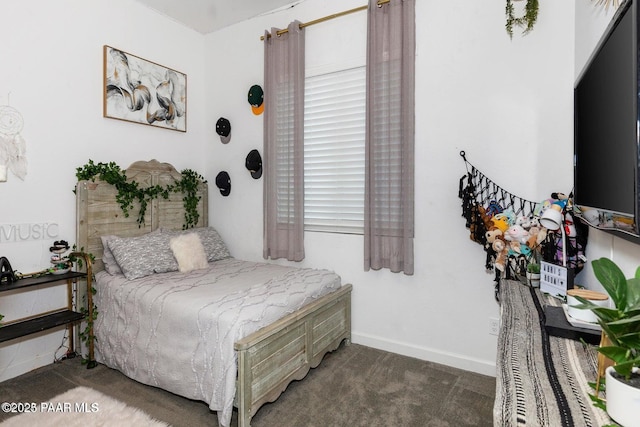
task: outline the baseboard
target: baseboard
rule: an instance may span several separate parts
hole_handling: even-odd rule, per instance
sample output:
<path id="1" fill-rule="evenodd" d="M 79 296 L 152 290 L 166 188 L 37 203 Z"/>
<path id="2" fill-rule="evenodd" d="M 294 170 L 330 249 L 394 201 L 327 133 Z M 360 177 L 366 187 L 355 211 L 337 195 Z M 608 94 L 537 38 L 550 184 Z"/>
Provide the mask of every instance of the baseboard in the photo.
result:
<path id="1" fill-rule="evenodd" d="M 352 342 L 358 344 L 402 355 L 445 365 L 494 377 L 496 376 L 496 368 L 495 361 L 489 361 L 471 358 L 462 355 L 442 351 L 430 348 L 413 345 L 401 342 L 383 339 L 371 335 L 352 333 Z"/>
<path id="2" fill-rule="evenodd" d="M 12 363 L 0 372 L 0 382 L 16 377 L 41 367 L 52 363 L 53 354 L 42 354 L 33 358 L 16 363 Z"/>
<path id="3" fill-rule="evenodd" d="M 65 330 L 50 329 L 0 344 L 0 382 L 16 377 L 46 365 L 53 363 L 53 360 L 60 348 L 60 344 L 65 336 Z"/>

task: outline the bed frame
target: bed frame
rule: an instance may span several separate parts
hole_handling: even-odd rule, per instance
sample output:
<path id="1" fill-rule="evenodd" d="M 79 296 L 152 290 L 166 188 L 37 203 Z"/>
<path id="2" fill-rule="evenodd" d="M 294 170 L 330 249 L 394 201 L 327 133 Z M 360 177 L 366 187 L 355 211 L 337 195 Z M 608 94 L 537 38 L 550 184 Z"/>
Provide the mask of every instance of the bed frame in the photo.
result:
<path id="1" fill-rule="evenodd" d="M 238 372 L 235 405 L 238 409 L 238 427 L 249 427 L 251 419 L 262 405 L 276 400 L 290 382 L 304 378 L 311 368 L 318 366 L 326 353 L 336 350 L 344 339 L 348 345 L 351 339 L 351 284 L 346 284 L 339 289 L 303 307 L 299 310 L 234 343 L 238 359 Z M 159 228 L 181 230 L 184 222 L 184 208 L 181 194 L 171 194 L 168 199 L 154 199 L 147 208 L 142 226 L 137 223 L 138 206 L 134 205 L 129 216 L 125 216 L 116 200 L 117 190 L 110 184 L 98 180 L 78 182 L 76 188 L 77 247 L 81 250 L 94 255 L 93 272 L 103 270 L 101 235 L 117 235 L 123 237 L 139 236 Z M 152 160 L 135 162 L 125 170 L 128 180 L 133 180 L 144 186 L 165 185 L 180 179 L 181 175 L 172 165 Z M 198 193 L 200 200 L 198 205 L 199 219 L 197 227 L 208 226 L 208 186 L 203 182 Z M 92 345 L 89 349 L 89 361 L 93 362 L 94 357 Z M 91 308 L 91 294 L 86 298 Z"/>

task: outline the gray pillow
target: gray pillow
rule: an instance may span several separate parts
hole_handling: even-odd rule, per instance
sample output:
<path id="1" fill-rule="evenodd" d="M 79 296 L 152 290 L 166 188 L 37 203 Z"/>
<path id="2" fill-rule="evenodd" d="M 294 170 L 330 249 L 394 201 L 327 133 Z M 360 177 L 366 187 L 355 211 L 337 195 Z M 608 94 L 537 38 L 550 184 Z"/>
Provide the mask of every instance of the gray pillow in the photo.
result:
<path id="1" fill-rule="evenodd" d="M 229 250 L 216 229 L 212 227 L 201 227 L 199 228 L 195 228 L 179 231 L 171 231 L 163 230 L 163 232 L 174 236 L 177 234 L 195 233 L 198 235 L 203 246 L 209 262 L 217 261 L 231 257 Z"/>
<path id="2" fill-rule="evenodd" d="M 113 254 L 108 245 L 108 241 L 112 239 L 118 237 L 114 235 L 110 235 L 108 236 L 101 236 L 101 239 L 103 247 L 103 252 L 102 259 L 104 266 L 105 270 L 111 275 L 122 274 L 122 271 L 117 263 Z"/>
<path id="3" fill-rule="evenodd" d="M 217 261 L 231 257 L 229 250 L 218 232 L 212 227 L 204 227 L 193 229 L 200 238 L 203 245 L 209 262 Z"/>
<path id="4" fill-rule="evenodd" d="M 178 270 L 178 264 L 174 256 L 170 246 L 170 235 L 163 233 L 149 233 L 142 236 L 129 238 L 124 238 L 114 237 L 108 241 L 108 246 L 121 270 L 127 279 L 134 279 L 146 276 L 155 273 L 161 273 Z"/>

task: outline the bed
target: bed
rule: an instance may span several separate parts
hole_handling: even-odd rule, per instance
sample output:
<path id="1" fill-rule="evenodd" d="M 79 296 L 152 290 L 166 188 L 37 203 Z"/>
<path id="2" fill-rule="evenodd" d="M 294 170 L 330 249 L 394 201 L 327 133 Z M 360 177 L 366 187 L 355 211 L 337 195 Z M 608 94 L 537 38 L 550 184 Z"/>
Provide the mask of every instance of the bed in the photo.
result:
<path id="1" fill-rule="evenodd" d="M 351 342 L 351 284 L 342 284 L 339 276 L 328 270 L 289 267 L 266 262 L 248 262 L 231 257 L 215 229 L 208 226 L 206 182 L 199 187 L 198 222 L 192 230 L 181 230 L 184 222 L 184 208 L 181 194 L 171 194 L 168 199 L 154 199 L 147 208 L 143 224 L 138 225 L 135 206 L 130 216 L 125 216 L 116 200 L 117 189 L 105 182 L 79 181 L 76 187 L 77 227 L 77 247 L 95 256 L 93 266 L 96 294 L 93 298 L 99 312 L 93 329 L 96 337 L 95 359 L 140 382 L 159 387 L 188 398 L 205 401 L 224 427 L 230 424 L 233 406 L 238 407 L 238 427 L 249 426 L 251 418 L 263 404 L 277 399 L 291 381 L 303 379 L 311 368 L 318 366 L 326 353 L 336 350 L 342 341 Z M 167 245 L 192 237 L 199 236 L 206 259 L 206 264 L 187 272 L 176 271 L 176 264 L 167 269 Z M 126 169 L 127 178 L 145 186 L 168 184 L 180 179 L 180 173 L 170 164 L 153 160 L 137 162 Z M 184 255 L 171 247 L 180 271 L 186 263 Z M 136 253 L 143 247 L 153 255 Z M 121 272 L 113 271 L 115 257 Z M 93 348 L 89 349 L 89 359 L 94 360 Z"/>

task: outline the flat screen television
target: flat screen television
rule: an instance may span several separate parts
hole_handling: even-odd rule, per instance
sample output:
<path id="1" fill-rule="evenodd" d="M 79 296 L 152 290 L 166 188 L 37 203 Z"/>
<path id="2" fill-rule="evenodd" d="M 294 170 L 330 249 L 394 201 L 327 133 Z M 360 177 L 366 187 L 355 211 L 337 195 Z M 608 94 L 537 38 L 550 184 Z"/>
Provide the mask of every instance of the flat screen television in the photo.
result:
<path id="1" fill-rule="evenodd" d="M 574 93 L 574 182 L 573 201 L 576 215 L 591 226 L 608 231 L 634 242 L 640 244 L 638 183 L 639 155 L 639 104 L 640 100 L 638 64 L 639 60 L 638 41 L 638 0 L 627 0 L 622 3 L 576 82 Z"/>

